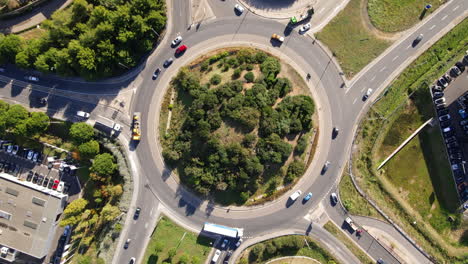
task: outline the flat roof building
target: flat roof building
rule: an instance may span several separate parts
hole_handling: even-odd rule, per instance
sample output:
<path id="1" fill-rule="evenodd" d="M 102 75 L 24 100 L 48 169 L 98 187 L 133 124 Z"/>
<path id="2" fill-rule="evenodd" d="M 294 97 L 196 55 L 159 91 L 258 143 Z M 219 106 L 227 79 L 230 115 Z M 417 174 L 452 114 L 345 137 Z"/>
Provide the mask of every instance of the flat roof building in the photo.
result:
<path id="1" fill-rule="evenodd" d="M 15 256 L 20 253 L 39 259 L 43 258 L 47 255 L 52 244 L 55 233 L 58 225 L 58 221 L 67 203 L 68 195 L 62 193 L 33 183 L 22 180 L 14 176 L 4 173 L 0 173 L 0 257 L 5 260 L 16 263 Z"/>

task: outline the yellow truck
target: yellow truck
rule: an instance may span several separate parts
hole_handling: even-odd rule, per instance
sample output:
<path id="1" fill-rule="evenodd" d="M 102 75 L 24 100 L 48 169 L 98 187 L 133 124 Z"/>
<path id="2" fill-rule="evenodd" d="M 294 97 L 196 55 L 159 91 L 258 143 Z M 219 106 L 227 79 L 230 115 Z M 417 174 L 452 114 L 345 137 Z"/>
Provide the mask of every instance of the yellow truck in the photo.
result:
<path id="1" fill-rule="evenodd" d="M 132 140 L 137 141 L 139 141 L 141 137 L 141 123 L 140 125 L 141 119 L 141 114 L 140 112 L 136 112 L 133 114 L 132 133 Z"/>

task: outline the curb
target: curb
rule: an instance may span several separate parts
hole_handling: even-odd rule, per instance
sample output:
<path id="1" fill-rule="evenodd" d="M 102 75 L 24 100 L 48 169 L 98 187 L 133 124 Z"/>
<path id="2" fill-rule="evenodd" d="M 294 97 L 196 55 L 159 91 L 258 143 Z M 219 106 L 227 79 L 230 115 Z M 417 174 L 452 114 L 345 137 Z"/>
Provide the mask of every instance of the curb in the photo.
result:
<path id="1" fill-rule="evenodd" d="M 247 4 L 245 0 L 237 0 L 252 13 L 260 17 L 268 19 L 278 20 L 282 20 L 289 19 L 293 16 L 297 15 L 296 13 L 306 8 L 313 7 L 314 4 L 316 4 L 316 0 L 309 0 L 311 1 L 307 3 L 309 4 L 305 4 L 298 8 L 293 11 L 288 12 L 288 16 L 283 17 L 275 16 L 270 16 L 263 14 L 257 12 L 259 11 L 263 13 L 264 12 L 260 9 L 255 8 L 248 4 Z M 272 13 L 270 12 L 265 12 L 268 13 Z"/>

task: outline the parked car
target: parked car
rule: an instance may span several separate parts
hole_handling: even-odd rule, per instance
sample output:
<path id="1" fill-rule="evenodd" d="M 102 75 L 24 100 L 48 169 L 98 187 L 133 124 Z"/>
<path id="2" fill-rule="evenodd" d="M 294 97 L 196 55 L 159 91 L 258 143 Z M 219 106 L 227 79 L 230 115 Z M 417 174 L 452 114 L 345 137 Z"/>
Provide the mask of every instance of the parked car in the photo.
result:
<path id="1" fill-rule="evenodd" d="M 174 47 L 181 43 L 182 39 L 182 38 L 180 35 L 178 36 L 172 41 L 171 45 Z"/>
<path id="2" fill-rule="evenodd" d="M 448 82 L 443 78 L 442 77 L 440 78 L 439 79 L 437 83 L 439 83 L 437 84 L 445 88 L 448 86 Z"/>
<path id="3" fill-rule="evenodd" d="M 454 148 L 459 146 L 457 142 L 453 142 L 446 145 L 448 146 L 446 147 L 450 148 Z"/>
<path id="4" fill-rule="evenodd" d="M 225 249 L 227 246 L 229 242 L 227 239 L 225 239 L 222 241 L 221 248 L 221 249 Z"/>
<path id="5" fill-rule="evenodd" d="M 29 81 L 38 82 L 39 80 L 39 78 L 34 76 L 25 76 L 25 79 Z"/>
<path id="6" fill-rule="evenodd" d="M 135 211 L 134 215 L 133 219 L 134 217 L 134 220 L 137 220 L 139 217 L 141 210 L 140 206 L 139 208 L 138 206 Z"/>
<path id="7" fill-rule="evenodd" d="M 241 238 L 236 242 L 235 247 L 238 248 L 240 246 L 243 241 Z"/>
<path id="8" fill-rule="evenodd" d="M 223 262 L 224 264 L 228 264 L 229 263 L 229 259 L 230 259 L 232 255 L 232 251 L 228 251 L 225 258 L 224 258 Z"/>
<path id="9" fill-rule="evenodd" d="M 49 178 L 45 178 L 43 182 L 42 186 L 45 187 L 49 184 L 50 179 Z"/>
<path id="10" fill-rule="evenodd" d="M 27 177 L 26 176 L 26 181 L 31 181 L 34 174 L 33 171 L 29 171 Z"/>
<path id="11" fill-rule="evenodd" d="M 434 100 L 435 99 L 440 98 L 444 96 L 444 93 L 442 92 L 434 92 L 433 95 Z"/>
<path id="12" fill-rule="evenodd" d="M 443 90 L 440 86 L 434 85 L 431 87 L 431 90 L 434 92 L 439 91 L 437 92 L 442 92 Z"/>
<path id="13" fill-rule="evenodd" d="M 461 71 L 457 66 L 453 66 L 450 71 L 450 72 L 453 76 L 457 76 L 461 75 L 462 72 Z"/>
<path id="14" fill-rule="evenodd" d="M 39 152 L 35 152 L 32 159 L 33 162 L 38 162 L 40 153 Z"/>
<path id="15" fill-rule="evenodd" d="M 235 4 L 234 8 L 237 13 L 242 14 L 244 12 L 244 8 L 240 5 L 239 4 Z"/>
<path id="16" fill-rule="evenodd" d="M 311 23 L 308 23 L 306 24 L 301 27 L 300 26 L 299 32 L 301 33 L 305 32 L 311 28 Z"/>
<path id="17" fill-rule="evenodd" d="M 450 137 L 445 139 L 445 143 L 450 143 L 456 141 L 456 137 L 454 136 Z"/>
<path id="18" fill-rule="evenodd" d="M 449 120 L 445 120 L 447 121 L 442 121 L 440 122 L 440 126 L 443 128 L 449 127 L 451 125 L 451 121 Z"/>
<path id="19" fill-rule="evenodd" d="M 449 83 L 453 80 L 452 79 L 448 74 L 445 74 L 441 77 L 445 79 L 447 83 Z"/>
<path id="20" fill-rule="evenodd" d="M 185 45 L 184 45 L 180 46 L 180 47 L 176 49 L 175 54 L 176 55 L 180 55 L 184 53 L 187 49 L 187 46 Z"/>
<path id="21" fill-rule="evenodd" d="M 13 149 L 13 144 L 12 146 L 11 144 L 7 146 L 7 153 L 12 153 Z"/>
<path id="22" fill-rule="evenodd" d="M 165 67 L 169 67 L 172 63 L 173 62 L 173 58 L 170 58 L 166 60 L 163 65 Z"/>
<path id="23" fill-rule="evenodd" d="M 455 154 L 451 154 L 449 157 L 452 159 L 462 159 L 462 154 L 461 153 L 457 153 Z"/>
<path id="24" fill-rule="evenodd" d="M 447 115 L 443 115 L 439 117 L 439 119 L 441 122 L 444 121 L 450 120 L 451 118 L 450 114 L 445 114 Z"/>
<path id="25" fill-rule="evenodd" d="M 19 147 L 20 146 L 17 145 L 13 146 L 12 154 L 17 155 L 18 151 L 19 151 Z"/>
<path id="26" fill-rule="evenodd" d="M 449 110 L 447 109 L 442 109 L 438 111 L 438 115 L 440 116 L 445 115 L 449 113 Z"/>
<path id="27" fill-rule="evenodd" d="M 445 98 L 443 97 L 441 98 L 439 98 L 435 100 L 434 101 L 436 105 L 441 104 L 445 104 Z"/>
<path id="28" fill-rule="evenodd" d="M 440 103 L 442 104 L 436 104 L 436 108 L 437 110 L 444 109 L 446 107 L 445 103 Z"/>
<path id="29" fill-rule="evenodd" d="M 34 151 L 33 150 L 29 150 L 27 154 L 27 158 L 28 160 L 32 160 L 33 159 Z"/>
<path id="30" fill-rule="evenodd" d="M 461 72 L 463 72 L 465 69 L 465 65 L 461 62 L 457 62 L 456 61 L 455 66 L 458 67 Z"/>
<path id="31" fill-rule="evenodd" d="M 60 181 L 57 187 L 57 191 L 59 192 L 63 192 L 64 188 L 64 184 L 65 186 L 64 182 Z"/>
<path id="32" fill-rule="evenodd" d="M 161 71 L 160 67 L 159 69 L 158 67 L 153 74 L 152 76 L 153 80 L 156 80 L 158 78 Z"/>
<path id="33" fill-rule="evenodd" d="M 468 125 L 468 120 L 462 120 L 461 122 L 460 120 L 460 125 L 463 126 Z"/>
<path id="34" fill-rule="evenodd" d="M 59 180 L 55 179 L 53 182 L 52 189 L 56 190 L 58 186 L 58 184 L 61 182 Z"/>

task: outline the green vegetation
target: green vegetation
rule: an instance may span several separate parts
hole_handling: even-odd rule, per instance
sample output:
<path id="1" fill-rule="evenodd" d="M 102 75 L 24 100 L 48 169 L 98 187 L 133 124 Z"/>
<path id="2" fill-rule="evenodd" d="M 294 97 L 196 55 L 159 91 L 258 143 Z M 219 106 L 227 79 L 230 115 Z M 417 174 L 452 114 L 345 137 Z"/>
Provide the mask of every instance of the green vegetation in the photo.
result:
<path id="1" fill-rule="evenodd" d="M 289 236 L 284 236 L 268 240 L 254 245 L 248 248 L 243 256 L 240 260 L 240 264 L 253 263 L 264 263 L 275 258 L 285 256 L 306 256 L 315 259 L 321 263 L 338 263 L 338 261 L 327 251 L 321 247 L 318 243 L 307 236 L 291 235 Z"/>
<path id="2" fill-rule="evenodd" d="M 351 178 L 347 172 L 344 172 L 339 185 L 339 189 L 340 199 L 343 205 L 350 214 L 357 215 L 368 216 L 383 220 L 384 219 L 371 204 L 366 201 L 358 192 L 354 186 L 352 182 Z"/>
<path id="3" fill-rule="evenodd" d="M 415 0 L 411 1 L 403 0 L 368 0 L 368 4 L 367 8 L 370 20 L 375 27 L 380 30 L 386 32 L 394 32 L 406 30 L 418 22 L 424 17 L 436 10 L 444 1 L 436 0 Z M 432 8 L 426 11 L 424 7 L 428 4 L 432 4 Z"/>
<path id="4" fill-rule="evenodd" d="M 79 76 L 89 79 L 103 78 L 120 74 L 128 68 L 136 66 L 143 55 L 152 49 L 157 38 L 155 31 L 160 33 L 164 29 L 166 21 L 164 1 L 136 0 L 109 1 L 101 0 L 75 0 L 69 8 L 55 12 L 50 19 L 43 22 L 42 27 L 46 31 L 37 38 L 26 40 L 16 35 L 0 35 L 0 63 L 14 63 L 23 68 L 32 68 L 45 73 L 55 73 L 66 76 Z"/>
<path id="5" fill-rule="evenodd" d="M 339 240 L 359 259 L 361 263 L 366 264 L 371 264 L 375 263 L 366 253 L 342 232 L 335 224 L 330 221 L 328 221 L 324 226 L 324 228 Z"/>
<path id="6" fill-rule="evenodd" d="M 430 254 L 439 262 L 461 263 L 468 255 L 468 234 L 466 226 L 456 209 L 459 204 L 456 197 L 453 180 L 450 174 L 440 133 L 438 127 L 426 128 L 380 171 L 375 170 L 382 160 L 388 154 L 420 125 L 434 115 L 431 105 L 428 86 L 465 53 L 468 36 L 468 20 L 464 20 L 417 59 L 392 83 L 383 96 L 371 109 L 363 121 L 356 141 L 360 149 L 353 154 L 354 174 L 362 189 L 395 221 Z M 455 221 L 449 221 L 447 216 L 452 216 Z"/>
<path id="7" fill-rule="evenodd" d="M 365 66 L 383 52 L 391 43 L 385 40 L 379 39 L 371 32 L 364 27 L 360 4 L 362 0 L 350 0 L 346 8 L 339 13 L 331 22 L 327 24 L 325 28 L 317 34 L 317 38 L 330 48 L 334 56 L 336 56 L 342 69 L 347 77 L 351 77 L 358 73 Z"/>
<path id="8" fill-rule="evenodd" d="M 37 112 L 29 113 L 25 108 L 20 105 L 10 105 L 4 101 L 0 101 L 0 133 L 3 134 L 7 132 L 11 133 L 16 136 L 20 136 L 37 138 L 41 134 L 46 131 L 49 125 L 49 117 L 43 113 Z"/>
<path id="9" fill-rule="evenodd" d="M 33 2 L 35 1 L 31 0 L 26 0 L 22 1 L 14 0 L 1 0 L 0 3 L 0 14 L 4 14 L 15 10 Z"/>
<path id="10" fill-rule="evenodd" d="M 159 221 L 146 249 L 143 261 L 140 263 L 149 264 L 174 263 L 175 264 L 200 264 L 204 263 L 211 249 L 211 243 L 215 241 L 190 232 L 177 225 L 164 216 Z"/>
<path id="11" fill-rule="evenodd" d="M 176 93 L 170 130 L 163 137 L 163 155 L 167 163 L 178 169 L 181 181 L 203 195 L 214 194 L 218 202 L 226 204 L 243 204 L 253 195 L 271 178 L 275 178 L 270 194 L 283 182 L 290 163 L 296 160 L 289 170 L 286 182 L 293 182 L 304 171 L 305 163 L 294 151 L 297 139 L 312 129 L 312 116 L 314 112 L 314 104 L 310 96 L 302 95 L 288 96 L 294 87 L 289 79 L 277 76 L 281 71 L 281 64 L 276 58 L 268 56 L 264 52 L 247 49 L 238 49 L 226 54 L 225 52 L 209 57 L 197 66 L 182 68 L 172 82 Z M 253 64 L 259 76 L 253 85 L 239 80 L 231 81 L 232 72 L 211 71 L 204 65 L 217 64 L 216 68 L 224 70 L 225 65 L 231 70 L 244 69 L 246 64 Z M 203 74 L 201 68 L 207 68 Z M 302 167 L 297 164 L 302 162 Z"/>

